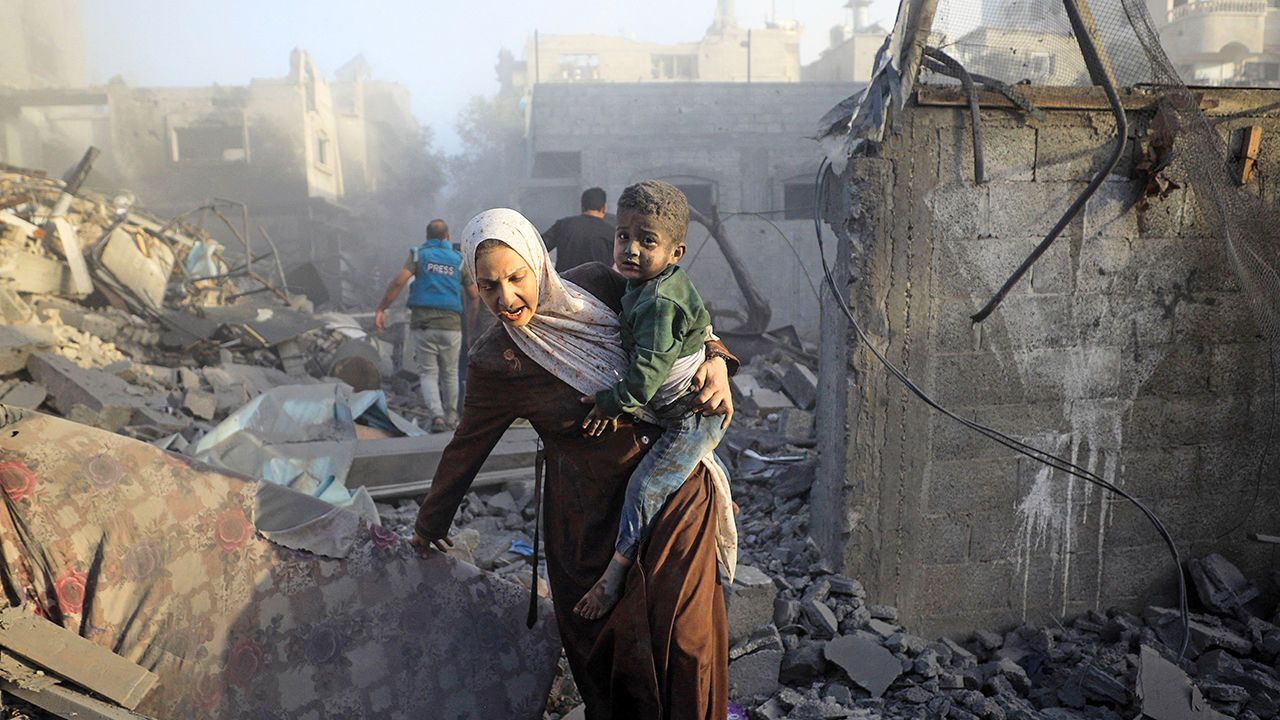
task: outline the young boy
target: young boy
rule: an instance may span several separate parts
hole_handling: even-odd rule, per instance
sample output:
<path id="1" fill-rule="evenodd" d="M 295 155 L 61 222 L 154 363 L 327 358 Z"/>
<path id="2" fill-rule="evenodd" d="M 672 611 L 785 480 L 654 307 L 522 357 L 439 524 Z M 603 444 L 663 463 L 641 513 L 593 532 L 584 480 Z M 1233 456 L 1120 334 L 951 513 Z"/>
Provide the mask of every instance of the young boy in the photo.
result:
<path id="1" fill-rule="evenodd" d="M 615 265 L 628 281 L 620 318 L 623 343 L 631 361 L 624 377 L 617 384 L 596 394 L 595 406 L 582 424 L 588 435 L 599 435 L 616 424 L 618 416 L 648 408 L 665 430 L 630 477 L 613 557 L 604 573 L 575 607 L 575 612 L 591 620 L 605 615 L 619 599 L 627 569 L 634 560 L 636 549 L 668 498 L 679 489 L 701 459 L 714 449 L 724 435 L 727 419 L 704 417 L 691 409 L 697 400 L 691 384 L 692 377 L 705 358 L 705 344 L 710 326 L 709 314 L 687 274 L 677 264 L 684 253 L 689 211 L 687 199 L 679 189 L 665 182 L 650 180 L 628 187 L 618 201 L 618 222 L 614 246 Z"/>

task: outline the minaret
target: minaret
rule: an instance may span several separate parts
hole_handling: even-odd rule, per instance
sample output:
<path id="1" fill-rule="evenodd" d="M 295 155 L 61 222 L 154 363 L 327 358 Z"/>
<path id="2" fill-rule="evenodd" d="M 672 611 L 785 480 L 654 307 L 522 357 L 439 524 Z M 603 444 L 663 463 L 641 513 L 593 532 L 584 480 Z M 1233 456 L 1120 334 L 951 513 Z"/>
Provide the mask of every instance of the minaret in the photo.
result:
<path id="1" fill-rule="evenodd" d="M 869 27 L 870 23 L 869 9 L 871 4 L 871 0 L 850 0 L 846 6 L 852 11 L 852 29 L 854 33 L 863 32 Z"/>
<path id="2" fill-rule="evenodd" d="M 721 34 L 728 30 L 734 29 L 737 26 L 734 0 L 717 0 L 717 5 L 714 20 L 708 32 L 710 34 Z"/>

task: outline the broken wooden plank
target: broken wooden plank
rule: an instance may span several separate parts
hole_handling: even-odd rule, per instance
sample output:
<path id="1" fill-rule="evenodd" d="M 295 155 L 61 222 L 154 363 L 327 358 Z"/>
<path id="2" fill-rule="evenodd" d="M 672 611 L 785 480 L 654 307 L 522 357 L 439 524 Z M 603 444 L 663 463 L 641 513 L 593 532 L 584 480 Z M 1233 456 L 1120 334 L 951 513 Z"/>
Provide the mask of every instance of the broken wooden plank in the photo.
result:
<path id="1" fill-rule="evenodd" d="M 135 708 L 159 680 L 156 675 L 132 662 L 50 621 L 27 612 L 19 607 L 9 607 L 0 612 L 0 645 L 26 660 L 74 683 L 103 696 L 129 709 Z"/>
<path id="2" fill-rule="evenodd" d="M 1273 100 L 1253 89 L 1226 88 L 1190 88 L 1201 109 L 1210 115 L 1224 115 L 1249 113 L 1264 117 L 1273 117 L 1280 113 Z M 1076 87 L 1019 85 L 1015 88 L 1035 107 L 1048 110 L 1092 110 L 1105 111 L 1111 108 L 1101 87 Z M 960 85 L 917 85 L 915 97 L 918 105 L 968 107 L 968 97 Z M 1116 89 L 1123 106 L 1128 111 L 1153 109 L 1161 95 L 1144 88 L 1122 88 Z M 1016 109 L 1015 105 L 1005 96 L 995 91 L 979 88 L 977 95 L 981 107 Z"/>
<path id="3" fill-rule="evenodd" d="M 83 251 L 78 233 L 74 227 L 63 217 L 55 217 L 50 221 L 57 235 L 70 270 L 74 287 L 77 293 L 84 295 L 92 293 L 94 288 L 91 276 L 84 258 Z"/>
<path id="4" fill-rule="evenodd" d="M 77 720 L 151 720 L 147 717 L 109 704 L 64 686 L 56 685 L 40 691 L 24 688 L 17 684 L 6 680 L 0 680 L 0 690 L 19 698 L 58 717 Z"/>
<path id="5" fill-rule="evenodd" d="M 1260 126 L 1253 125 L 1243 129 L 1240 153 L 1237 158 L 1240 162 L 1240 174 L 1238 179 L 1241 185 L 1248 184 L 1253 177 L 1259 153 L 1262 136 L 1262 130 Z"/>

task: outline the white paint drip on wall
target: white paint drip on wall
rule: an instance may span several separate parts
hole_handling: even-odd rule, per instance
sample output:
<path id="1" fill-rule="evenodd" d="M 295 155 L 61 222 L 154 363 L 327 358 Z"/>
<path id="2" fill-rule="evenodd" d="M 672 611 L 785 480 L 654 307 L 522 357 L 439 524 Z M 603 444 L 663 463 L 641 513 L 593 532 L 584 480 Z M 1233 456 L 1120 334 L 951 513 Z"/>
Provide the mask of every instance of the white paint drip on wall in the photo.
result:
<path id="1" fill-rule="evenodd" d="M 1113 329 L 1109 338 L 1097 329 L 1085 330 L 1091 344 L 1053 351 L 1065 360 L 1059 373 L 1049 376 L 1056 368 L 1046 366 L 1044 348 L 1032 348 L 1027 339 L 1045 337 L 1061 318 L 1047 316 L 1036 303 L 1021 303 L 1017 312 L 1004 310 L 983 325 L 984 344 L 995 353 L 999 362 L 1014 366 L 1024 387 L 1051 387 L 1062 400 L 1067 431 L 1033 433 L 1019 439 L 1072 461 L 1111 484 L 1122 486 L 1123 427 L 1139 392 L 1164 357 L 1163 346 L 1165 325 L 1152 306 L 1147 314 L 1127 306 L 1125 317 L 1116 318 L 1110 305 L 1100 319 L 1088 313 L 1086 304 L 1099 302 L 1071 294 L 1070 318 L 1083 320 L 1073 328 L 1095 321 Z M 1065 614 L 1071 599 L 1073 559 L 1077 552 L 1078 531 L 1089 524 L 1090 508 L 1097 499 L 1097 522 L 1094 577 L 1090 578 L 1093 608 L 1100 609 L 1106 538 L 1116 497 L 1075 476 L 1040 465 L 1029 490 L 1016 507 L 1017 519 L 1016 546 L 1008 551 L 1022 582 L 1022 613 L 1024 620 L 1033 595 L 1049 592 L 1060 613 Z M 986 286 L 991 293 L 1007 279 L 1008 269 L 993 261 L 996 256 L 980 243 L 954 243 L 951 250 L 976 289 Z M 1052 582 L 1042 587 L 1030 587 L 1033 567 L 1048 562 Z M 1095 391 L 1099 378 L 1113 374 L 1125 379 L 1104 396 Z M 984 340 L 997 332 L 998 322 L 1003 322 L 1003 344 Z M 945 210 L 942 202 L 931 202 L 935 211 Z"/>

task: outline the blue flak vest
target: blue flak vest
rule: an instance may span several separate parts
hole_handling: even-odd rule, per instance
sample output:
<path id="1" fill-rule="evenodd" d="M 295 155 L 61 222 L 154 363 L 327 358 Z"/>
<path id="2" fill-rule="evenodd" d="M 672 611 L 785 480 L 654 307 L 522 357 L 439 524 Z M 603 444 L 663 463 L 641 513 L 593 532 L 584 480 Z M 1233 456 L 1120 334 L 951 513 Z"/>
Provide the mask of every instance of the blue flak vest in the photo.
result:
<path id="1" fill-rule="evenodd" d="M 452 249 L 447 240 L 428 240 L 412 251 L 416 264 L 414 279 L 410 287 L 408 302 L 409 308 L 428 308 L 462 313 L 461 292 L 461 254 Z"/>

